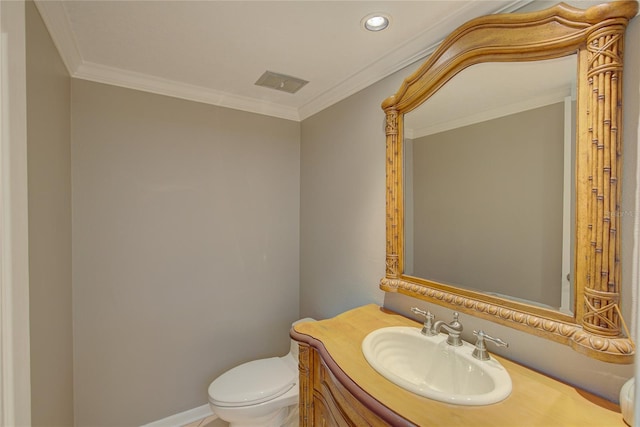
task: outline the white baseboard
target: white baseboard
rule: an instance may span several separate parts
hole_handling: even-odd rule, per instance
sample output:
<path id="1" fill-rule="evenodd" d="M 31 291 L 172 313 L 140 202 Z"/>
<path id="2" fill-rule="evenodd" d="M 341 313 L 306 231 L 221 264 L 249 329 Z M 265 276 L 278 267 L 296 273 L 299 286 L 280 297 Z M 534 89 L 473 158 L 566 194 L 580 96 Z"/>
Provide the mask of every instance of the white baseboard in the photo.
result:
<path id="1" fill-rule="evenodd" d="M 163 419 L 146 424 L 140 427 L 180 427 L 198 420 L 214 415 L 209 405 L 206 404 L 165 418 Z"/>

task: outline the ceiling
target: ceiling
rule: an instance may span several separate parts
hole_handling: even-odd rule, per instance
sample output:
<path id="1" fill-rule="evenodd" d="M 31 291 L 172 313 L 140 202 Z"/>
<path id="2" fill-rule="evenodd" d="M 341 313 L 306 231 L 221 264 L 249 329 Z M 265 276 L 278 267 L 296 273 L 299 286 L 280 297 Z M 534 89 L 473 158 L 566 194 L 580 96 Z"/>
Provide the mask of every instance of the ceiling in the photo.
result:
<path id="1" fill-rule="evenodd" d="M 524 0 L 470 1 L 201 1 L 117 1 L 76 0 L 68 1 L 36 0 L 36 4 L 72 77 L 100 82 L 298 121 L 306 118 L 428 55 L 452 29 L 472 18 L 490 13 L 512 11 L 529 2 Z M 291 94 L 254 85 L 266 70 L 297 77 L 309 81 L 299 92 Z M 384 12 L 391 16 L 391 25 L 384 32 L 371 33 L 361 27 L 361 18 L 373 12 Z"/>

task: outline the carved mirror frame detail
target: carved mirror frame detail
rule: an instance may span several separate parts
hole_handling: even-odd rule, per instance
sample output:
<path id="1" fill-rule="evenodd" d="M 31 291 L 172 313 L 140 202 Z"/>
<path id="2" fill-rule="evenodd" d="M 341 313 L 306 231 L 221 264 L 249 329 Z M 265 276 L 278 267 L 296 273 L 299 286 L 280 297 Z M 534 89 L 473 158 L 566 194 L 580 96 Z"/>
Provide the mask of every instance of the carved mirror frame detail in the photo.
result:
<path id="1" fill-rule="evenodd" d="M 638 3 L 633 0 L 602 4 L 585 10 L 577 9 L 562 3 L 543 11 L 520 14 L 491 15 L 472 20 L 452 32 L 417 71 L 405 79 L 398 91 L 381 104 L 386 116 L 387 189 L 386 202 L 386 276 L 381 280 L 380 289 L 389 292 L 398 292 L 465 312 L 565 344 L 593 358 L 616 363 L 632 363 L 635 350 L 633 342 L 623 334 L 624 323 L 620 311 L 620 218 L 622 147 L 622 83 L 624 35 L 628 22 L 637 13 Z M 576 158 L 576 197 L 575 316 L 414 277 L 404 275 L 403 170 L 403 115 L 415 109 L 458 73 L 469 66 L 484 62 L 512 62 L 550 59 L 578 53 L 577 87 Z"/>

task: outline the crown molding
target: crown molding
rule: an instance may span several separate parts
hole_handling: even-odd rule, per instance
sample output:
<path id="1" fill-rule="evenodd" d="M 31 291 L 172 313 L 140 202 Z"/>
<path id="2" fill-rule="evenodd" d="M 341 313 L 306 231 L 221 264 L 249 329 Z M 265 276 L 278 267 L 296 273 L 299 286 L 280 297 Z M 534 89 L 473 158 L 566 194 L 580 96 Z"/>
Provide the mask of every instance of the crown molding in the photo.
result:
<path id="1" fill-rule="evenodd" d="M 36 6 L 69 73 L 72 77 L 77 68 L 82 64 L 82 59 L 76 38 L 71 29 L 72 28 L 62 2 L 60 1 L 34 0 Z"/>
<path id="2" fill-rule="evenodd" d="M 495 2 L 471 2 L 465 7 L 422 32 L 399 48 L 382 56 L 373 63 L 366 66 L 298 108 L 267 102 L 263 100 L 240 96 L 230 93 L 162 78 L 155 76 L 84 61 L 64 7 L 62 1 L 34 0 L 71 77 L 114 85 L 203 103 L 296 121 L 305 119 L 375 83 L 401 69 L 423 59 L 433 52 L 440 42 L 439 38 L 450 30 L 477 16 L 493 13 L 506 13 L 519 9 L 533 0 L 515 0 L 505 4 L 497 11 Z M 438 43 L 433 43 L 433 39 L 438 39 Z"/>
<path id="3" fill-rule="evenodd" d="M 289 107 L 252 98 L 235 95 L 201 86 L 193 85 L 136 72 L 89 62 L 83 62 L 71 76 L 75 78 L 158 94 L 237 110 L 266 115 L 289 120 L 299 121 L 298 110 L 294 107 Z"/>

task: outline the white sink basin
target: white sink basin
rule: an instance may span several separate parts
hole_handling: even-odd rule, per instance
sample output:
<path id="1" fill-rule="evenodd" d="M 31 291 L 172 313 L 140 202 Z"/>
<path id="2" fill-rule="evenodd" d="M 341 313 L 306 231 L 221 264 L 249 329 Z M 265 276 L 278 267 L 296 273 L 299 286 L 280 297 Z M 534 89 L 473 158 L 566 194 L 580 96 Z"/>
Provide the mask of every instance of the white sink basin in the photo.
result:
<path id="1" fill-rule="evenodd" d="M 498 402 L 508 397 L 512 389 L 512 382 L 506 369 L 494 358 L 483 362 L 472 357 L 474 346 L 464 341 L 462 346 L 454 347 L 446 343 L 447 336 L 442 333 L 436 336 L 428 337 L 421 334 L 420 329 L 409 327 L 389 327 L 376 330 L 366 336 L 362 344 L 362 350 L 367 361 L 377 372 L 396 385 L 421 396 L 447 403 L 461 405 L 486 405 Z"/>

